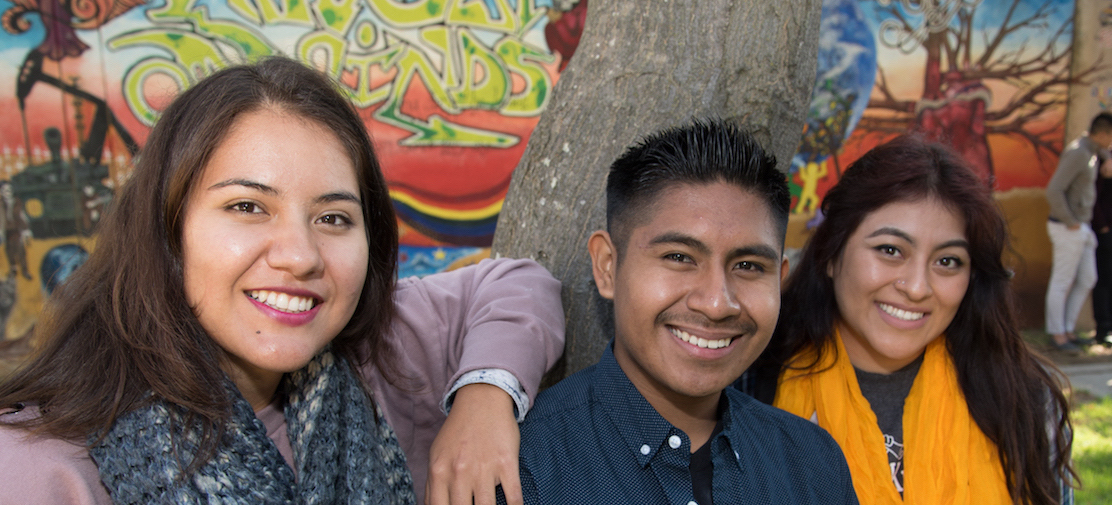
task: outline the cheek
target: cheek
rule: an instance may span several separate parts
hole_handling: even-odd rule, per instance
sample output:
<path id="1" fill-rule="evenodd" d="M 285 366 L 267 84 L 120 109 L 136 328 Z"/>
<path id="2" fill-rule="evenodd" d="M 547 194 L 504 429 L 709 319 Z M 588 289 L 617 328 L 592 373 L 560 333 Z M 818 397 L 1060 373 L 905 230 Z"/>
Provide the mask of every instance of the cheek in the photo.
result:
<path id="1" fill-rule="evenodd" d="M 775 326 L 780 314 L 780 284 L 775 282 L 743 283 L 734 287 L 734 292 L 742 295 L 741 301 L 749 317 L 758 324 L 759 328 L 771 330 Z"/>
<path id="2" fill-rule="evenodd" d="M 667 275 L 643 269 L 635 279 L 625 275 L 618 275 L 615 280 L 613 301 L 615 321 L 622 329 L 623 333 L 640 333 L 644 330 L 636 330 L 632 328 L 654 324 L 659 314 L 670 306 L 669 300 L 670 294 Z M 639 271 L 634 268 L 625 271 Z"/>
<path id="3" fill-rule="evenodd" d="M 840 298 L 839 303 L 855 300 L 864 300 L 866 295 L 883 287 L 886 283 L 886 271 L 874 261 L 868 261 L 864 258 L 855 256 L 839 262 L 835 268 L 832 280 L 835 292 Z"/>
<path id="4" fill-rule="evenodd" d="M 956 312 L 967 293 L 970 282 L 969 276 L 961 276 L 945 280 L 937 291 L 939 297 L 946 305 L 949 310 Z"/>
<path id="5" fill-rule="evenodd" d="M 368 273 L 368 246 L 366 242 L 360 241 L 346 241 L 333 247 L 324 248 L 328 253 L 326 261 L 333 276 L 336 280 L 338 291 L 351 298 L 349 302 L 353 309 L 357 303 Z"/>

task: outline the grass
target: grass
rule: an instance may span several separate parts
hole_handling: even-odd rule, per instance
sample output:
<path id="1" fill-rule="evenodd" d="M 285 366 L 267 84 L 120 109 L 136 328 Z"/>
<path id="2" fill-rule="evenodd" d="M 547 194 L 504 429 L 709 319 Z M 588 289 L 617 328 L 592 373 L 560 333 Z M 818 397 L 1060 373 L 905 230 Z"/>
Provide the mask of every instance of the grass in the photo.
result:
<path id="1" fill-rule="evenodd" d="M 1073 450 L 1072 454 L 1075 467 L 1081 479 L 1083 487 L 1075 492 L 1075 502 L 1079 505 L 1112 503 L 1112 437 L 1112 398 L 1104 398 L 1098 401 L 1077 405 L 1072 413 L 1074 430 Z"/>

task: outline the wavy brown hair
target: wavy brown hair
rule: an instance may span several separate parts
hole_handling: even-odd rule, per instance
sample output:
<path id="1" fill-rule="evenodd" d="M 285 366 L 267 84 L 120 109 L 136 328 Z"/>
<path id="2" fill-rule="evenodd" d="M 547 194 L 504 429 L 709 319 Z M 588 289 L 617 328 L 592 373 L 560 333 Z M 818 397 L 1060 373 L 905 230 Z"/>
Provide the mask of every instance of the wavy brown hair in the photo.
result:
<path id="1" fill-rule="evenodd" d="M 268 107 L 314 121 L 339 138 L 356 169 L 369 246 L 367 277 L 353 317 L 332 342 L 333 352 L 357 365 L 372 360 L 391 379 L 391 350 L 383 337 L 393 316 L 393 294 L 397 265 L 397 226 L 388 190 L 364 124 L 331 79 L 291 59 L 271 57 L 254 64 L 224 68 L 182 93 L 164 112 L 139 155 L 137 165 L 102 222 L 93 254 L 47 302 L 36 332 L 40 347 L 23 367 L 0 386 L 0 407 L 29 402 L 38 403 L 42 416 L 21 425 L 59 437 L 85 439 L 106 432 L 120 415 L 150 400 L 162 400 L 184 407 L 202 425 L 210 451 L 230 412 L 230 399 L 224 390 L 223 350 L 206 334 L 187 302 L 183 283 L 181 239 L 184 205 L 207 163 L 240 116 Z"/>
<path id="2" fill-rule="evenodd" d="M 1061 502 L 1060 482 L 1071 483 L 1075 477 L 1070 465 L 1071 433 L 1067 401 L 1062 392 L 1061 375 L 1049 361 L 1030 350 L 1018 331 L 1010 272 L 1001 260 L 1009 241 L 1007 225 L 993 199 L 991 189 L 949 148 L 914 136 L 902 136 L 871 150 L 848 168 L 839 183 L 824 196 L 822 207 L 824 218 L 805 247 L 797 267 L 789 278 L 783 295 L 782 316 L 768 348 L 759 360 L 758 369 L 779 371 L 794 355 L 807 348 L 822 350 L 833 335 L 839 315 L 832 280 L 825 272 L 841 255 L 849 238 L 868 214 L 890 203 L 935 198 L 964 217 L 972 269 L 969 287 L 952 322 L 945 331 L 947 348 L 955 364 L 959 383 L 974 421 L 998 448 L 1012 502 L 1024 504 L 1053 504 Z M 791 363 L 792 367 L 811 368 L 815 363 Z"/>

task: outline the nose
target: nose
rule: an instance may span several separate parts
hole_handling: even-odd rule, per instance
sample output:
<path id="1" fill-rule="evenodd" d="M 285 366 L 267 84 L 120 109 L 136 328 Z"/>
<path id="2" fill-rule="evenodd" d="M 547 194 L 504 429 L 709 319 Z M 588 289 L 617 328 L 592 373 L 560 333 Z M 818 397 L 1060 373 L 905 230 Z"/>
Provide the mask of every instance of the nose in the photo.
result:
<path id="1" fill-rule="evenodd" d="M 903 276 L 894 283 L 896 289 L 905 295 L 909 300 L 916 301 L 920 301 L 930 297 L 933 293 L 933 289 L 929 272 L 929 267 L 925 265 L 910 265 L 904 269 Z"/>
<path id="2" fill-rule="evenodd" d="M 266 257 L 268 265 L 275 269 L 287 271 L 297 278 L 309 277 L 323 270 L 324 263 L 317 236 L 310 224 L 297 222 L 291 219 L 279 220 L 271 231 L 271 239 Z"/>
<path id="3" fill-rule="evenodd" d="M 738 288 L 730 279 L 724 269 L 712 269 L 707 275 L 699 276 L 699 280 L 690 292 L 687 298 L 687 304 L 690 309 L 703 315 L 713 321 L 719 321 L 739 316 L 742 311 L 741 303 L 736 292 Z"/>

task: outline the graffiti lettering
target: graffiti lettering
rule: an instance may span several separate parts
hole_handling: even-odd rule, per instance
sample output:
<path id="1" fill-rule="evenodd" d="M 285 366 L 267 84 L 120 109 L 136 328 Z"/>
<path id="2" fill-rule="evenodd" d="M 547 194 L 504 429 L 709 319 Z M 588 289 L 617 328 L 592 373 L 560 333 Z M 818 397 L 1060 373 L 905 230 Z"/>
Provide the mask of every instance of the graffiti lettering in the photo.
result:
<path id="1" fill-rule="evenodd" d="M 544 65 L 556 61 L 550 53 L 524 39 L 526 34 L 544 17 L 535 0 L 519 0 L 512 5 L 506 0 L 426 0 L 408 3 L 390 0 L 229 0 L 229 8 L 242 19 L 212 19 L 206 6 L 195 6 L 196 0 L 168 0 L 165 6 L 146 11 L 153 27 L 116 36 L 107 45 L 114 50 L 135 46 L 155 47 L 166 55 L 148 57 L 131 66 L 124 78 L 125 96 L 133 114 L 149 125 L 158 117 L 144 93 L 146 81 L 157 75 L 169 78 L 183 89 L 204 76 L 227 65 L 281 52 L 264 34 L 278 25 L 306 27 L 294 44 L 293 55 L 317 65 L 341 81 L 360 109 L 378 105 L 373 117 L 413 133 L 402 144 L 510 147 L 520 140 L 514 135 L 459 125 L 434 112 L 421 119 L 401 110 L 403 98 L 417 82 L 446 116 L 469 110 L 491 110 L 507 116 L 528 117 L 541 114 L 549 98 L 553 78 Z"/>
<path id="2" fill-rule="evenodd" d="M 310 14 L 309 9 L 304 0 L 253 0 L 229 0 L 228 4 L 236 13 L 261 25 L 286 24 L 298 25 L 312 28 L 314 24 Z M 278 6 L 279 1 L 285 5 Z M 324 0 L 328 3 L 333 3 L 329 0 Z"/>
<path id="3" fill-rule="evenodd" d="M 922 16 L 922 22 L 912 30 L 908 30 L 904 22 L 891 19 L 887 19 L 881 22 L 878 37 L 881 42 L 890 47 L 896 48 L 905 53 L 913 52 L 932 33 L 937 33 L 946 29 L 956 14 L 963 10 L 975 9 L 983 0 L 937 0 L 920 2 L 912 0 L 877 0 L 878 5 L 889 6 L 895 1 L 899 3 L 905 13 L 911 16 Z"/>

